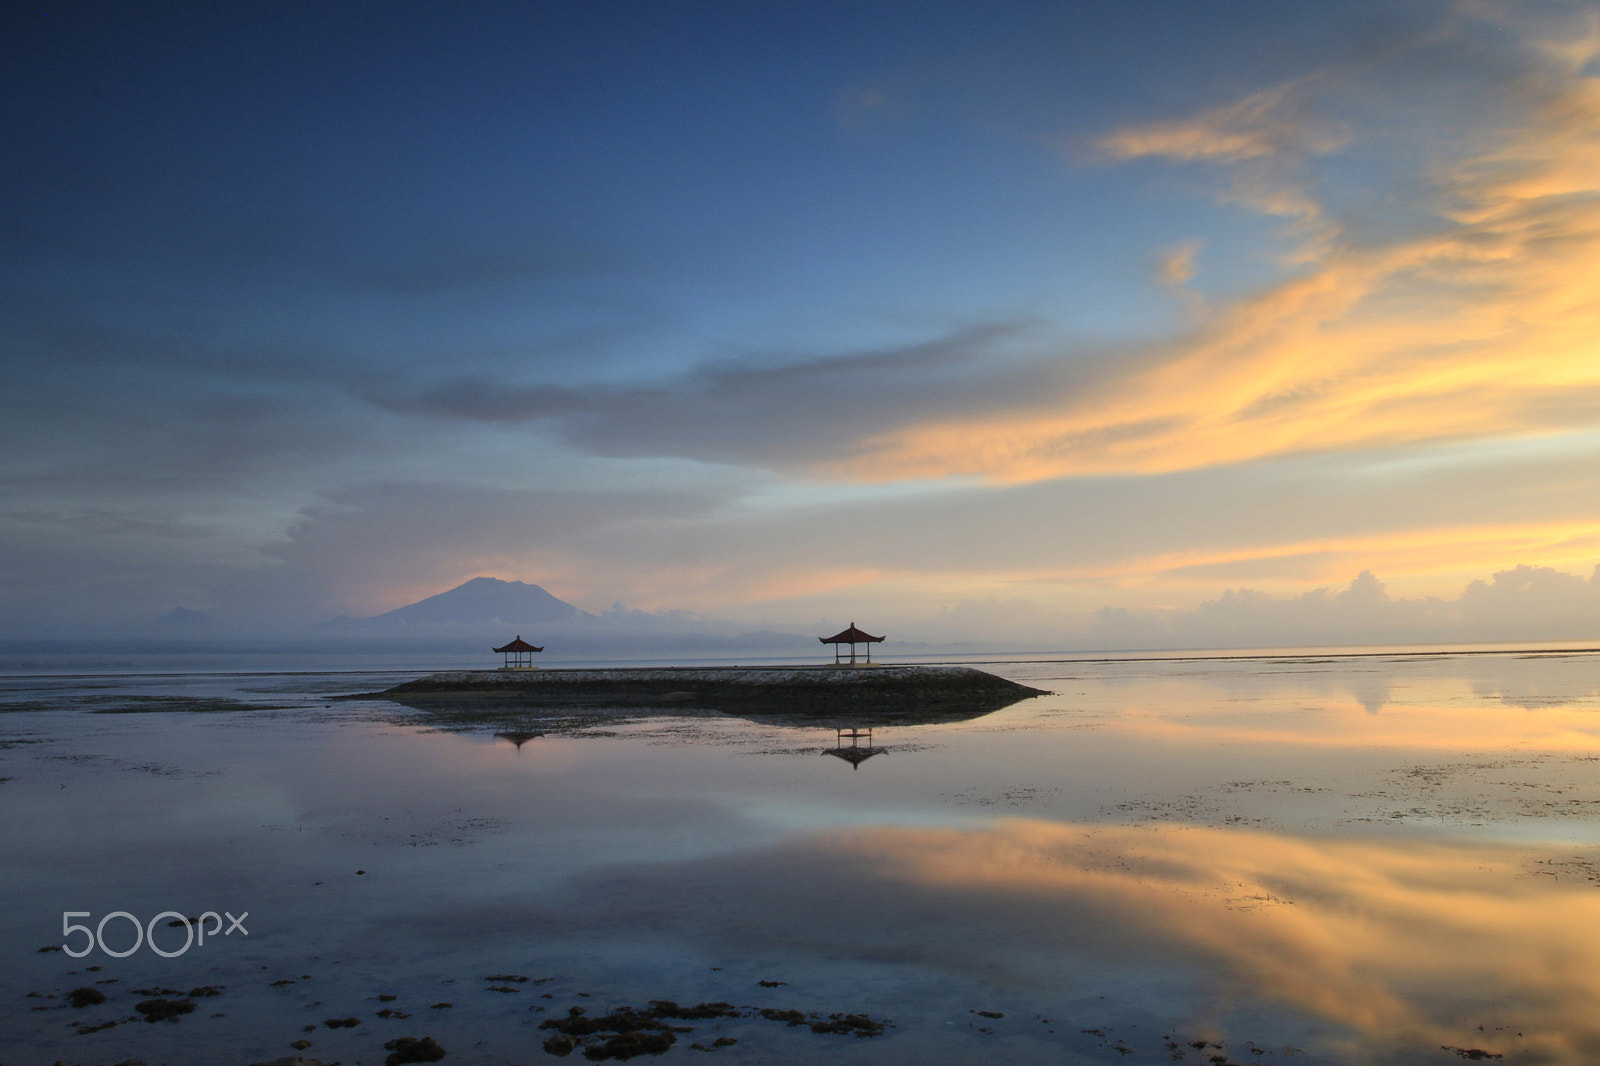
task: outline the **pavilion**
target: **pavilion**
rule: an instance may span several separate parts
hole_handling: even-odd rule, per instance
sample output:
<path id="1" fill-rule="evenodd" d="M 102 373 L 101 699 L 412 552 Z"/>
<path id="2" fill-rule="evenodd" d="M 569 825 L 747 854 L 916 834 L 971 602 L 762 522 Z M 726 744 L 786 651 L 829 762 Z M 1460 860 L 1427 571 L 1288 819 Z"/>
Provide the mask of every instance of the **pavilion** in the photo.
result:
<path id="1" fill-rule="evenodd" d="M 864 663 L 871 665 L 870 644 L 883 642 L 886 638 L 882 636 L 873 636 L 859 629 L 852 622 L 847 629 L 830 637 L 818 638 L 821 643 L 835 645 L 835 665 L 840 665 L 847 661 L 843 658 L 842 645 L 848 644 L 850 648 L 848 663 L 857 666 L 858 660 L 857 645 L 866 645 Z"/>
<path id="2" fill-rule="evenodd" d="M 532 655 L 544 651 L 543 647 L 532 645 L 522 639 L 519 634 L 513 641 L 501 647 L 492 648 L 493 652 L 505 655 L 501 669 L 537 669 L 533 666 Z"/>

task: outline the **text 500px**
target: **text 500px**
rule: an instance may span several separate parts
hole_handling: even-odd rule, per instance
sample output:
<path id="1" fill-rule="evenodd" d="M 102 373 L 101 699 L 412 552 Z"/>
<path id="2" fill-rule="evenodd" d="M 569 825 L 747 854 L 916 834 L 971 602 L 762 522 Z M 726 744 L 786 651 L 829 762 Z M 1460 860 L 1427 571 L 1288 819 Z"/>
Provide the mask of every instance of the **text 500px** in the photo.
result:
<path id="1" fill-rule="evenodd" d="M 249 912 L 243 912 L 236 918 L 229 912 L 225 912 L 229 925 L 223 931 L 223 917 L 210 910 L 193 920 L 175 911 L 164 911 L 152 918 L 146 927 L 128 911 L 114 911 L 103 916 L 94 928 L 72 922 L 74 918 L 91 918 L 91 911 L 63 912 L 63 936 L 69 938 L 77 932 L 85 933 L 86 941 L 80 951 L 69 944 L 63 944 L 62 948 L 69 956 L 80 958 L 89 954 L 97 947 L 110 957 L 121 958 L 131 955 L 146 943 L 156 954 L 170 958 L 182 955 L 193 946 L 204 946 L 207 936 L 231 935 L 236 931 L 248 937 L 243 923 Z M 134 936 L 132 945 L 121 950 L 108 946 L 105 937 L 107 926 L 114 919 L 122 919 L 132 926 Z M 157 943 L 157 930 L 162 920 L 172 918 L 167 927 L 182 927 L 182 946 L 171 945 L 176 950 L 169 950 Z M 176 941 L 178 934 L 163 934 L 163 940 Z M 207 930 L 207 920 L 215 923 Z"/>

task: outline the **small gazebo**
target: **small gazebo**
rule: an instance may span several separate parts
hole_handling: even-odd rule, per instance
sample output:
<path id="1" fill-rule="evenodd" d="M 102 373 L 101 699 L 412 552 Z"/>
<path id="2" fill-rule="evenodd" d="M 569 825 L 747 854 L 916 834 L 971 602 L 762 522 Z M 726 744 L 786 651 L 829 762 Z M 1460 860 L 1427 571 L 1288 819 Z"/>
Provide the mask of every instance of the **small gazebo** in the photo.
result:
<path id="1" fill-rule="evenodd" d="M 519 634 L 514 640 L 501 647 L 492 648 L 493 652 L 504 655 L 502 669 L 534 669 L 532 655 L 544 651 L 542 647 L 532 645 L 522 639 Z"/>
<path id="2" fill-rule="evenodd" d="M 820 643 L 835 645 L 835 666 L 847 662 L 851 665 L 857 665 L 858 661 L 857 645 L 865 645 L 864 662 L 871 665 L 870 644 L 883 642 L 886 638 L 882 636 L 873 636 L 859 629 L 852 622 L 846 630 L 832 636 L 819 638 Z M 844 645 L 849 645 L 849 656 L 846 660 L 842 649 Z"/>

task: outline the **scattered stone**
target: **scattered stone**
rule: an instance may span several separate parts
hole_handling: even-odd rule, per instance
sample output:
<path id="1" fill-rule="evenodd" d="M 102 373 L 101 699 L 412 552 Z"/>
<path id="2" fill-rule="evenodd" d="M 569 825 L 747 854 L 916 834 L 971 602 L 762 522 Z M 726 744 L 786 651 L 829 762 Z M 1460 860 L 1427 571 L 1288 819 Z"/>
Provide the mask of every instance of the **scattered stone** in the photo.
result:
<path id="1" fill-rule="evenodd" d="M 187 994 L 189 998 L 206 998 L 221 995 L 225 986 L 199 986 L 189 990 Z"/>
<path id="2" fill-rule="evenodd" d="M 883 1034 L 888 1022 L 875 1020 L 864 1014 L 829 1014 L 827 1021 L 812 1019 L 809 1024 L 812 1032 L 826 1034 L 848 1034 L 860 1038 L 879 1036 Z"/>
<path id="3" fill-rule="evenodd" d="M 570 1008 L 567 1016 L 548 1019 L 541 1023 L 540 1029 L 553 1029 L 570 1036 L 582 1037 L 604 1032 L 619 1033 L 642 1030 L 663 1030 L 669 1028 L 652 1012 L 639 1011 L 629 1006 L 620 1007 L 608 1014 L 600 1016 L 589 1016 L 584 1008 L 575 1006 Z"/>
<path id="4" fill-rule="evenodd" d="M 784 986 L 788 983 L 784 981 L 778 981 L 761 980 L 757 983 L 762 987 L 769 988 Z"/>
<path id="5" fill-rule="evenodd" d="M 983 1017 L 993 1019 L 1005 1018 L 1003 1012 L 980 1010 L 972 1010 L 968 1012 Z"/>
<path id="6" fill-rule="evenodd" d="M 430 1005 L 430 1009 L 448 1009 L 453 1007 L 453 1003 L 449 1002 L 439 1002 L 434 1004 Z"/>
<path id="7" fill-rule="evenodd" d="M 651 1000 L 650 1014 L 662 1018 L 671 1018 L 683 1020 L 702 1020 L 723 1017 L 740 1017 L 738 1009 L 725 1001 L 707 1002 L 690 1007 L 683 1007 L 671 1000 Z"/>
<path id="8" fill-rule="evenodd" d="M 384 1048 L 392 1053 L 385 1059 L 386 1066 L 402 1066 L 402 1064 L 434 1062 L 444 1059 L 446 1052 L 432 1037 L 415 1038 L 403 1037 L 385 1043 Z"/>
<path id="9" fill-rule="evenodd" d="M 1503 1058 L 1502 1054 L 1475 1048 L 1461 1048 L 1449 1046 L 1441 1046 L 1442 1050 L 1449 1051 L 1465 1059 L 1474 1060 L 1497 1059 Z"/>
<path id="10" fill-rule="evenodd" d="M 558 1034 L 544 1041 L 543 1048 L 547 1053 L 561 1057 L 565 1057 L 578 1048 L 580 1043 L 573 1037 L 565 1034 Z"/>
<path id="11" fill-rule="evenodd" d="M 786 1010 L 771 1008 L 762 1008 L 757 1012 L 763 1017 L 769 1020 L 785 1022 L 789 1027 L 795 1027 L 807 1024 L 807 1017 L 799 1010 Z"/>
<path id="12" fill-rule="evenodd" d="M 181 1015 L 191 1013 L 195 1010 L 195 1004 L 192 1000 L 184 999 L 171 1000 L 163 998 L 156 998 L 139 1002 L 135 1006 L 135 1010 L 144 1015 L 147 1022 L 169 1021 L 176 1022 Z"/>
<path id="13" fill-rule="evenodd" d="M 300 1039 L 289 1044 L 290 1047 L 296 1050 L 302 1050 L 312 1045 L 311 1042 L 304 1039 Z"/>
<path id="14" fill-rule="evenodd" d="M 330 1029 L 345 1028 L 352 1028 L 360 1025 L 360 1018 L 352 1017 L 326 1019 L 323 1024 Z"/>
<path id="15" fill-rule="evenodd" d="M 395 994 L 380 994 L 375 998 L 380 1002 L 391 1002 L 398 998 Z"/>
<path id="16" fill-rule="evenodd" d="M 660 1055 L 666 1052 L 676 1041 L 676 1037 L 672 1031 L 648 1032 L 626 1031 L 611 1037 L 601 1044 L 587 1046 L 583 1050 L 584 1057 L 593 1061 L 602 1061 L 613 1058 L 623 1060 L 644 1054 Z"/>
<path id="17" fill-rule="evenodd" d="M 585 1057 L 593 1061 L 612 1059 L 624 1060 L 642 1054 L 660 1055 L 676 1043 L 676 1032 L 690 1032 L 690 1027 L 674 1028 L 661 1019 L 669 1017 L 717 1017 L 738 1012 L 727 1003 L 704 1004 L 686 1009 L 670 1001 L 653 1001 L 651 1010 L 640 1010 L 627 1006 L 620 1007 L 605 1015 L 591 1017 L 582 1006 L 570 1007 L 566 1016 L 550 1018 L 541 1023 L 540 1029 L 554 1029 L 561 1035 L 546 1041 L 544 1047 L 550 1053 L 561 1057 L 581 1047 Z M 593 1042 L 585 1041 L 590 1037 L 599 1038 Z"/>
<path id="18" fill-rule="evenodd" d="M 490 975 L 483 978 L 482 980 L 505 983 L 525 983 L 529 981 L 528 977 L 522 975 L 512 974 L 505 974 L 501 975 Z"/>
<path id="19" fill-rule="evenodd" d="M 87 987 L 80 987 L 72 991 L 69 995 L 70 1004 L 75 1008 L 81 1008 L 105 1002 L 107 997 L 98 989 Z"/>
<path id="20" fill-rule="evenodd" d="M 408 1018 L 412 1015 L 405 1011 L 392 1008 L 385 1008 L 375 1013 L 380 1017 L 385 1018 L 400 1019 Z"/>

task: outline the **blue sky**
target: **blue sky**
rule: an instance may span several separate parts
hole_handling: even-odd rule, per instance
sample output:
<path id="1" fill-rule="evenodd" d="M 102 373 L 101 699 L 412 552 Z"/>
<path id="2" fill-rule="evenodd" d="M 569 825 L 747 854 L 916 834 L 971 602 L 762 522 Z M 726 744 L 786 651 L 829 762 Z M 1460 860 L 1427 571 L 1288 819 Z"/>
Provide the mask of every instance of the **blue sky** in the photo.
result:
<path id="1" fill-rule="evenodd" d="M 1374 570 L 1398 597 L 1455 597 L 1467 583 L 1524 563 L 1587 577 L 1600 557 L 1595 485 L 1600 359 L 1595 359 L 1600 12 L 1590 3 L 680 4 L 12 5 L 1 23 L 5 205 L 0 211 L 0 352 L 4 352 L 0 610 L 16 627 L 138 626 L 178 605 L 251 626 L 383 611 L 481 574 L 532 581 L 590 610 L 616 601 L 752 621 L 875 618 L 928 638 L 997 635 L 999 618 L 1070 636 L 1105 606 L 1136 613 L 1184 611 L 1246 585 L 1286 601 Z"/>

